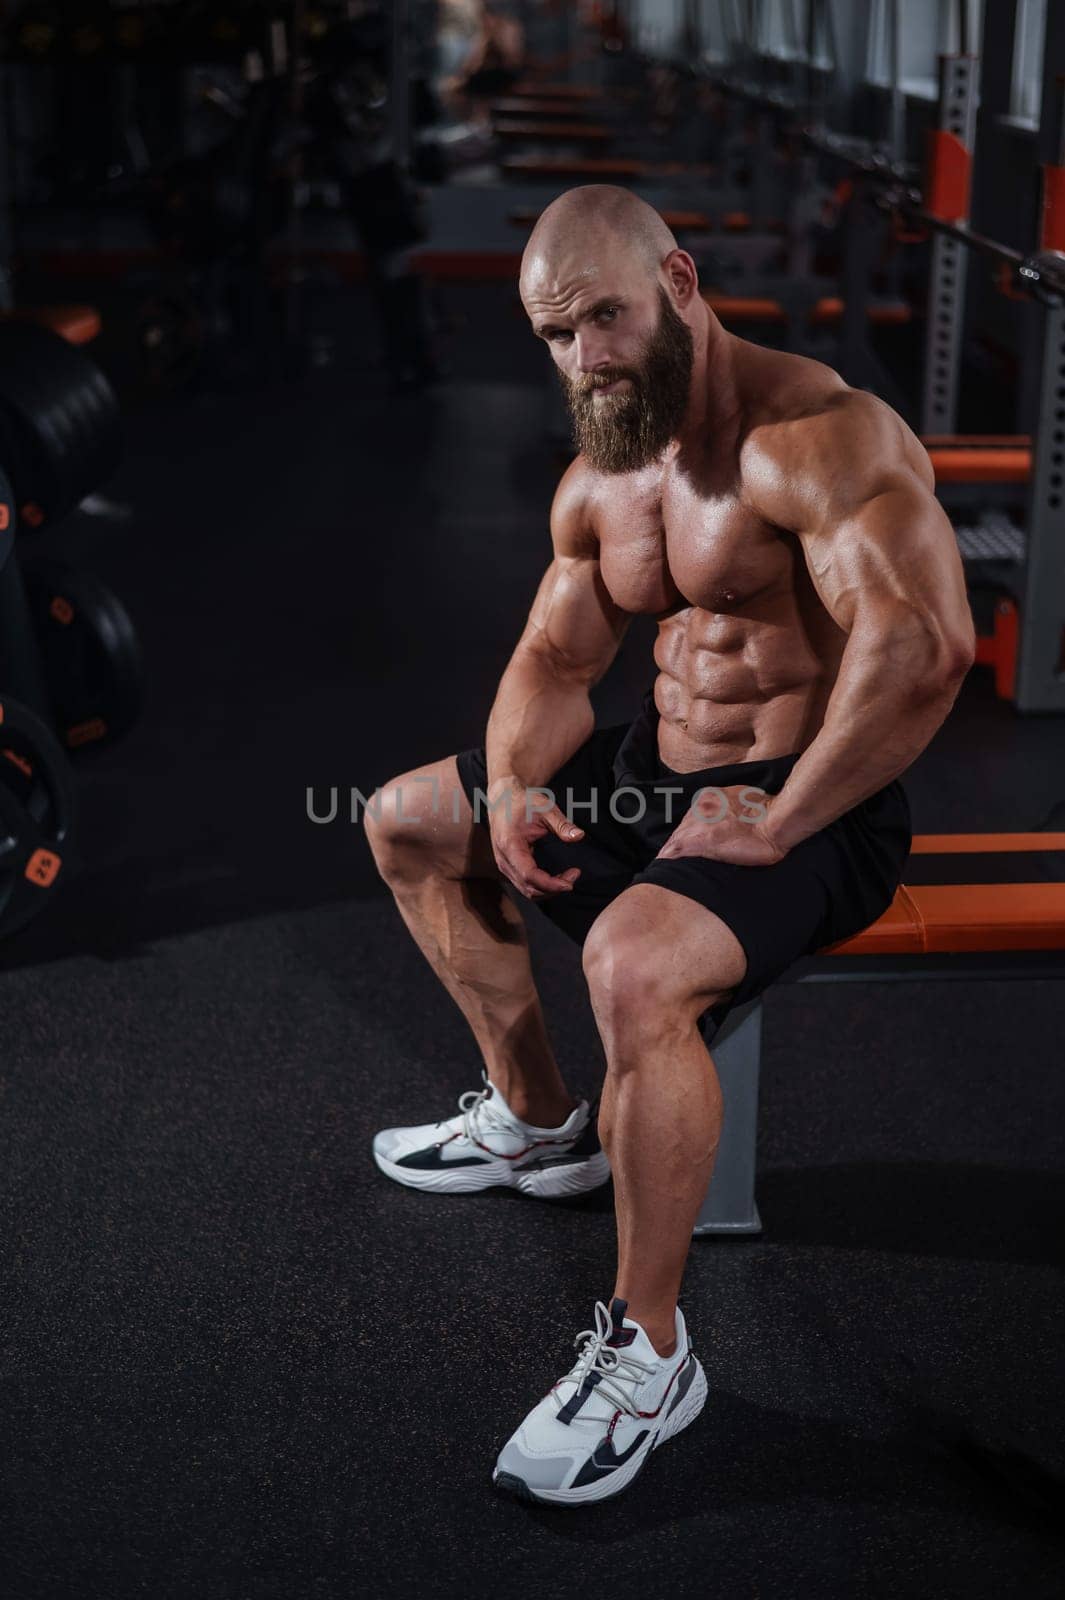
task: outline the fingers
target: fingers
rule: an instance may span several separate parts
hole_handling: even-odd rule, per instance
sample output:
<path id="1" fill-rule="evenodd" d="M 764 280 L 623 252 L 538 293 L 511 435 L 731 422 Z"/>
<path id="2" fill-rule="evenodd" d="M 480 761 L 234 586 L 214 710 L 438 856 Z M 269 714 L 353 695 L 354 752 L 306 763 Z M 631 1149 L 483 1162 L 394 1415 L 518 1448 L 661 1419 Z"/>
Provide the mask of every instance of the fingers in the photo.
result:
<path id="1" fill-rule="evenodd" d="M 578 840 L 584 836 L 581 828 L 569 820 L 556 805 L 551 811 L 539 814 L 547 827 L 561 839 L 568 841 Z"/>
<path id="2" fill-rule="evenodd" d="M 527 893 L 527 897 L 534 900 L 560 893 L 569 892 L 580 875 L 580 868 L 568 868 L 563 874 L 555 876 L 545 873 L 534 866 L 526 881 L 526 888 L 521 891 Z"/>
<path id="3" fill-rule="evenodd" d="M 569 892 L 580 874 L 580 869 L 575 868 L 567 869 L 563 875 L 555 876 L 542 871 L 533 862 L 524 874 L 517 875 L 511 880 L 522 895 L 531 900 L 538 900 L 554 894 Z"/>
<path id="4" fill-rule="evenodd" d="M 499 856 L 498 861 L 501 870 L 512 885 L 527 899 L 536 900 L 551 895 L 570 891 L 580 874 L 580 869 L 576 867 L 568 868 L 560 875 L 552 875 L 538 867 L 531 853 L 512 850 L 510 856 Z"/>
<path id="5" fill-rule="evenodd" d="M 578 867 L 567 868 L 557 875 L 545 871 L 538 866 L 533 856 L 530 844 L 521 834 L 504 834 L 503 840 L 496 842 L 496 861 L 501 872 L 524 898 L 535 900 L 570 891 L 581 874 Z M 556 805 L 549 810 L 536 813 L 533 834 L 541 834 L 546 830 L 565 842 L 576 842 L 584 837 L 584 830 L 572 823 Z"/>
<path id="6" fill-rule="evenodd" d="M 713 856 L 714 832 L 709 828 L 702 829 L 692 828 L 678 829 L 665 841 L 656 858 L 682 858 L 688 856 Z"/>

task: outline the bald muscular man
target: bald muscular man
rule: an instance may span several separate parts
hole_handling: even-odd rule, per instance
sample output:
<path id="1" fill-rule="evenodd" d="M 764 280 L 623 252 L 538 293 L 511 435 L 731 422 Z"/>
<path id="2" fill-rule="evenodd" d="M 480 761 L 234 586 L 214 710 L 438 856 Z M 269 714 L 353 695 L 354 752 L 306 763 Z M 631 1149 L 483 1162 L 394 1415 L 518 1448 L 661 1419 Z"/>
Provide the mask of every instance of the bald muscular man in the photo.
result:
<path id="1" fill-rule="evenodd" d="M 726 332 L 700 295 L 695 264 L 652 209 L 626 191 L 595 185 L 565 192 L 541 216 L 523 257 L 519 290 L 534 334 L 545 343 L 569 402 L 580 452 L 560 482 L 550 515 L 553 555 L 494 700 L 483 745 L 392 779 L 365 818 L 374 857 L 416 942 L 468 1021 L 483 1057 L 486 1082 L 449 1121 L 384 1131 L 373 1141 L 377 1166 L 395 1180 L 433 1192 L 469 1193 L 502 1183 L 539 1198 L 577 1194 L 614 1176 L 619 1259 L 612 1294 L 598 1303 L 575 1365 L 530 1412 L 500 1452 L 493 1481 L 527 1498 L 569 1504 L 602 1499 L 626 1487 L 656 1448 L 697 1417 L 708 1389 L 677 1302 L 692 1229 L 711 1178 L 722 1119 L 721 1089 L 700 1026 L 757 995 L 798 958 L 868 927 L 891 903 L 911 841 L 909 808 L 898 780 L 942 724 L 975 652 L 960 556 L 923 447 L 892 409 L 815 361 L 762 348 Z M 534 903 L 583 946 L 583 968 L 607 1064 L 599 1114 L 566 1091 L 530 971 L 524 923 L 512 893 Z M 656 618 L 655 682 L 632 725 L 596 729 L 590 697 L 637 613 Z"/>

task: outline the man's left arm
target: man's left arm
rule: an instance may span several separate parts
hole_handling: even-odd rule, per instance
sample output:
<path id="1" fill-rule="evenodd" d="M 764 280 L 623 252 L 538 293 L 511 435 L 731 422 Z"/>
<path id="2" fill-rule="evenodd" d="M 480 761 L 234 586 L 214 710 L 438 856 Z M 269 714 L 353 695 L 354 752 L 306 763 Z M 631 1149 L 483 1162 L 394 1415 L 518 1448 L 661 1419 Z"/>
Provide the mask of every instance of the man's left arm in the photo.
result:
<path id="1" fill-rule="evenodd" d="M 951 523 L 934 496 L 932 470 L 921 447 L 892 411 L 868 395 L 854 395 L 835 410 L 794 425 L 779 454 L 767 462 L 763 481 L 777 522 L 796 534 L 816 593 L 847 639 L 822 726 L 796 764 L 760 829 L 784 853 L 902 774 L 926 747 L 949 712 L 974 657 L 974 632 L 960 556 Z"/>

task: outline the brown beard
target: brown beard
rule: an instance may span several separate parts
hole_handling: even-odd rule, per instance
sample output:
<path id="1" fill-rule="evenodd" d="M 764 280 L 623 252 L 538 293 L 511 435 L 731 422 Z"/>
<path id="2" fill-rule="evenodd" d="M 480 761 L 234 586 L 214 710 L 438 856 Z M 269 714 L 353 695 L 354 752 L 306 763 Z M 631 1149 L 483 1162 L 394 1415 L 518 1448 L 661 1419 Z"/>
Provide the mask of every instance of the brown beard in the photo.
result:
<path id="1" fill-rule="evenodd" d="M 659 321 L 644 350 L 641 364 L 635 368 L 609 368 L 572 381 L 561 371 L 557 372 L 573 424 L 576 447 L 595 469 L 608 474 L 631 472 L 654 463 L 678 432 L 688 403 L 695 348 L 690 330 L 674 310 L 664 290 L 659 286 Z M 595 400 L 594 390 L 623 378 L 630 380 L 631 389 Z"/>

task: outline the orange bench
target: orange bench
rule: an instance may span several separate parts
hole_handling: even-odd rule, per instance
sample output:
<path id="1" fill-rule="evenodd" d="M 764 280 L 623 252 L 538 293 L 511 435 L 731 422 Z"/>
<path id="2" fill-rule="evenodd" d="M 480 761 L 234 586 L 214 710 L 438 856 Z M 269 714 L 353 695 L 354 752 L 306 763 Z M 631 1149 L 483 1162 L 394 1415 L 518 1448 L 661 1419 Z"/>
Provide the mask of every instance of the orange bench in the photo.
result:
<path id="1" fill-rule="evenodd" d="M 102 325 L 100 314 L 94 307 L 81 305 L 61 305 L 18 308 L 1 314 L 5 320 L 31 321 L 51 329 L 72 344 L 79 345 L 90 343 L 99 335 Z"/>
<path id="2" fill-rule="evenodd" d="M 1060 856 L 1060 872 L 1036 881 L 977 883 L 902 883 L 887 911 L 866 930 L 819 953 L 812 970 L 798 971 L 796 981 L 828 981 L 843 977 L 929 979 L 974 970 L 974 957 L 1001 956 L 1008 972 L 1018 972 L 1018 954 L 1056 951 L 1060 958 L 1052 970 L 1065 976 L 1065 832 L 920 835 L 914 838 L 910 857 L 949 857 L 955 867 L 942 875 L 952 877 L 959 857 L 1039 854 Z M 760 997 L 732 1011 L 709 1042 L 725 1099 L 726 1117 L 712 1183 L 696 1223 L 695 1235 L 754 1235 L 763 1231 L 755 1199 L 758 1078 L 761 1054 L 762 1006 Z"/>
<path id="3" fill-rule="evenodd" d="M 860 934 L 828 949 L 828 953 L 839 955 L 877 955 L 1065 949 L 1065 883 L 1036 883 L 901 886 L 888 912 Z M 1065 835 L 1015 836 L 1039 842 L 996 846 L 993 835 L 953 836 L 962 840 L 989 841 L 981 844 L 968 843 L 967 848 L 981 850 L 1065 850 Z M 914 840 L 915 852 L 924 841 Z"/>

